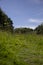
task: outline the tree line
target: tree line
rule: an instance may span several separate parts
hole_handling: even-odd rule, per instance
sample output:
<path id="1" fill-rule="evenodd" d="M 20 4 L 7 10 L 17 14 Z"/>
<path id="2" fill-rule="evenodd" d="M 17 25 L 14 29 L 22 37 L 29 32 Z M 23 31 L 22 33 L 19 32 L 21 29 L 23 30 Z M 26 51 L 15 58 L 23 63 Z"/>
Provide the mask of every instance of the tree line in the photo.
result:
<path id="1" fill-rule="evenodd" d="M 33 29 L 27 28 L 17 28 L 13 31 L 16 33 L 24 33 L 22 34 L 27 33 L 32 33 L 33 31 Z"/>
<path id="2" fill-rule="evenodd" d="M 37 26 L 34 30 L 29 28 L 18 28 L 14 29 L 13 25 L 13 21 L 3 12 L 1 8 L 0 9 L 0 30 L 9 31 L 9 32 L 20 33 L 31 33 L 36 32 L 36 34 L 43 34 L 43 23 Z"/>

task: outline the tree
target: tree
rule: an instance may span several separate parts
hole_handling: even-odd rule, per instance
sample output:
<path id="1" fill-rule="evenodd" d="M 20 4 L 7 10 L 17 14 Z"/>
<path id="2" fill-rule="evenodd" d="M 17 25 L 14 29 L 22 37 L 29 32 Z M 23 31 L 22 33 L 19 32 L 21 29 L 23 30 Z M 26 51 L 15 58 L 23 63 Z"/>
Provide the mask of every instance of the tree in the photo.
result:
<path id="1" fill-rule="evenodd" d="M 1 8 L 0 9 L 0 29 L 8 31 L 13 31 L 13 23 L 11 19 L 3 12 Z"/>
<path id="2" fill-rule="evenodd" d="M 28 33 L 32 33 L 33 31 L 33 29 L 27 28 L 17 28 L 13 31 L 15 31 L 15 33 L 23 33 L 21 34 Z"/>
<path id="3" fill-rule="evenodd" d="M 41 24 L 37 27 L 36 28 L 35 30 L 37 34 L 43 34 L 43 23 Z"/>

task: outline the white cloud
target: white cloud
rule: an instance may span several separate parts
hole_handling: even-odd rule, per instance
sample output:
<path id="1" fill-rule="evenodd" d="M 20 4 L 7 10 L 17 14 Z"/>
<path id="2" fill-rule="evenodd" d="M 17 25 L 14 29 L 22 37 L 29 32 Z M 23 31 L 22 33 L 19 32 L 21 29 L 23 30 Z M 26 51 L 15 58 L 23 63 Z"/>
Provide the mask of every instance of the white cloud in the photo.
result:
<path id="1" fill-rule="evenodd" d="M 37 27 L 35 26 L 29 26 L 30 28 L 35 29 Z"/>
<path id="2" fill-rule="evenodd" d="M 30 28 L 35 29 L 37 27 L 35 26 L 28 25 L 20 26 L 22 25 L 18 25 L 14 27 L 17 28 Z"/>
<path id="3" fill-rule="evenodd" d="M 34 29 L 43 22 L 43 19 L 36 19 L 30 18 L 29 20 L 28 18 L 29 25 L 30 23 L 29 27 L 33 29 Z"/>
<path id="4" fill-rule="evenodd" d="M 27 20 L 30 22 L 34 22 L 32 23 L 36 22 L 34 23 L 41 22 L 39 23 L 43 22 L 43 20 L 35 19 L 30 18 L 30 19 Z"/>
<path id="5" fill-rule="evenodd" d="M 25 28 L 25 27 L 34 29 L 40 24 L 43 22 L 43 20 L 30 18 L 28 19 L 28 23 L 21 25 L 23 24 L 18 25 L 17 23 L 15 27 L 16 28 L 21 28 L 19 27 Z"/>

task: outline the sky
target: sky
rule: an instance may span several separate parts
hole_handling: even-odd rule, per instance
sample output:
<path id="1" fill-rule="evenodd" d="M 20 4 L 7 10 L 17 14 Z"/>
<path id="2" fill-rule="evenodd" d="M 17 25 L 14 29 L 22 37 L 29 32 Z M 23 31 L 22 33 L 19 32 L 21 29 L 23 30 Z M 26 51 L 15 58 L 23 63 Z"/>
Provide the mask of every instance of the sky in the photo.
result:
<path id="1" fill-rule="evenodd" d="M 40 24 L 43 23 L 43 0 L 0 0 L 0 7 L 8 16 L 9 17 L 10 17 L 13 22 L 13 26 L 16 28 L 21 27 L 29 27 L 34 29 L 35 28 Z"/>

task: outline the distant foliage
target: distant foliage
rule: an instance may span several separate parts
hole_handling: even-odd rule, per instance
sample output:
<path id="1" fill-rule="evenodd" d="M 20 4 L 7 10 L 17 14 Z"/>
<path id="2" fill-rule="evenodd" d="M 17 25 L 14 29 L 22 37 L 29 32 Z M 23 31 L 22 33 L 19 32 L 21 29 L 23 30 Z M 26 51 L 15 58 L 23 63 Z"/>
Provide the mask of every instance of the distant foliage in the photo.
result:
<path id="1" fill-rule="evenodd" d="M 13 31 L 16 33 L 32 33 L 33 31 L 33 29 L 27 28 L 17 28 Z"/>
<path id="2" fill-rule="evenodd" d="M 3 30 L 9 31 L 13 31 L 13 23 L 11 19 L 3 12 L 1 8 L 0 9 L 0 29 Z"/>
<path id="3" fill-rule="evenodd" d="M 37 27 L 36 28 L 35 30 L 37 34 L 43 34 L 43 23 Z"/>

